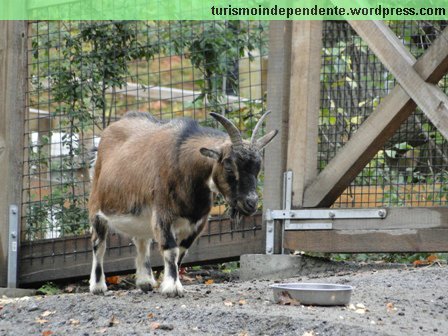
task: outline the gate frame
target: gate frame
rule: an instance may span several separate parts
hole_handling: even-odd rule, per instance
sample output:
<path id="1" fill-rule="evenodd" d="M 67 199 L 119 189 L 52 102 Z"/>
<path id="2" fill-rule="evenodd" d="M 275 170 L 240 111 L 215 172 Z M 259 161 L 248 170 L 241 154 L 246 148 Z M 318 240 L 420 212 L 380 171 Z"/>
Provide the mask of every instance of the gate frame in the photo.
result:
<path id="1" fill-rule="evenodd" d="M 22 184 L 22 174 L 24 139 L 24 119 L 26 107 L 27 79 L 27 21 L 0 21 L 0 68 L 0 186 L 0 242 L 0 288 L 7 285 L 14 286 L 13 281 L 7 281 L 9 245 L 9 228 L 10 206 L 14 205 L 21 210 Z M 15 274 L 9 274 L 10 280 L 14 278 Z M 16 232 L 16 236 L 20 237 L 20 232 Z M 18 216 L 19 225 L 20 229 L 20 216 Z"/>
<path id="2" fill-rule="evenodd" d="M 349 21 L 349 23 L 397 80 L 397 85 L 364 122 L 358 130 L 318 175 L 317 159 L 320 71 L 322 28 L 322 21 L 298 21 L 294 22 L 272 22 L 271 29 L 292 31 L 283 38 L 276 37 L 285 43 L 281 60 L 287 63 L 282 65 L 283 69 L 291 69 L 290 75 L 283 75 L 282 90 L 269 92 L 268 103 L 283 108 L 279 114 L 284 116 L 282 122 L 289 127 L 285 143 L 281 143 L 283 171 L 268 165 L 266 169 L 268 177 L 275 169 L 277 186 L 270 180 L 265 186 L 265 193 L 280 200 L 284 192 L 277 190 L 283 172 L 292 170 L 294 178 L 291 191 L 292 209 L 314 209 L 330 207 L 379 150 L 418 106 L 443 135 L 448 139 L 448 98 L 436 84 L 448 71 L 448 28 L 444 31 L 417 61 L 388 27 L 382 21 Z M 290 250 L 302 250 L 316 252 L 375 252 L 448 251 L 448 207 L 403 207 L 383 209 L 388 216 L 374 219 L 334 218 L 316 221 L 310 218 L 306 219 L 306 230 L 283 230 L 283 220 L 289 221 L 290 217 L 282 219 L 275 228 L 275 242 L 267 241 L 267 250 L 273 243 L 275 253 L 279 253 L 283 246 Z M 266 221 L 273 223 L 276 212 L 268 209 L 286 209 L 265 198 L 264 211 Z M 319 230 L 310 230 L 308 224 L 312 224 L 321 224 Z M 304 223 L 302 219 L 295 219 L 295 223 Z M 332 226 L 331 230 L 321 229 Z"/>

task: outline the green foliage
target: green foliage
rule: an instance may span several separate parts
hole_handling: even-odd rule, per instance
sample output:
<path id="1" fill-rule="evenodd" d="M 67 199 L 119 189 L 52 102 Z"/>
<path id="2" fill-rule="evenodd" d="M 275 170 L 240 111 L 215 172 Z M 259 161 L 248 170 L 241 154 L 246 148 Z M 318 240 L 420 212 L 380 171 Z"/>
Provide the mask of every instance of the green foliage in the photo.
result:
<path id="1" fill-rule="evenodd" d="M 61 294 L 62 292 L 62 291 L 57 285 L 52 282 L 48 282 L 43 285 L 37 290 L 37 293 L 43 295 L 54 295 Z"/>
<path id="2" fill-rule="evenodd" d="M 194 21 L 186 21 L 167 29 L 162 35 L 168 41 L 168 45 L 164 47 L 165 52 L 173 52 L 178 55 L 185 54 L 191 61 L 194 67 L 202 72 L 203 77 L 195 81 L 202 92 L 195 101 L 203 101 L 215 111 L 220 110 L 222 103 L 222 99 L 226 93 L 225 89 L 229 87 L 236 93 L 238 86 L 237 77 L 233 73 L 236 60 L 248 53 L 249 59 L 254 60 L 250 52 L 257 48 L 263 48 L 266 43 L 261 34 L 265 29 L 264 24 L 251 24 L 247 21 L 212 21 L 199 24 Z"/>
<path id="3" fill-rule="evenodd" d="M 425 253 L 421 252 L 419 253 L 376 253 L 340 254 L 329 254 L 329 259 L 336 261 L 344 261 L 367 262 L 377 262 L 400 263 L 411 264 L 418 260 L 422 261 L 427 259 L 430 256 L 435 256 L 440 260 L 446 262 L 448 259 L 448 253 Z"/>

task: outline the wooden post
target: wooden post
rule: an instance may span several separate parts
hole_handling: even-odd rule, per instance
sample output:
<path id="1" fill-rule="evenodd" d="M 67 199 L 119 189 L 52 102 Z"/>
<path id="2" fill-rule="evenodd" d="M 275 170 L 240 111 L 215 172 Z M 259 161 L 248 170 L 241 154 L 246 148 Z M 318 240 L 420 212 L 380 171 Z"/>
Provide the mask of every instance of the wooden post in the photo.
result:
<path id="1" fill-rule="evenodd" d="M 0 286 L 5 286 L 7 277 L 8 238 L 9 205 L 14 204 L 18 205 L 20 215 L 21 204 L 22 182 L 24 123 L 24 117 L 26 105 L 27 71 L 27 21 L 0 21 L 0 77 L 0 194 Z"/>
<path id="2" fill-rule="evenodd" d="M 318 163 L 318 121 L 320 105 L 320 76 L 322 41 L 322 21 L 294 21 L 292 31 L 291 70 L 290 85 L 288 146 L 287 155 L 287 169 L 293 171 L 293 182 L 292 189 L 293 193 L 292 202 L 292 207 L 302 207 L 304 191 L 317 175 Z"/>
<path id="3" fill-rule="evenodd" d="M 265 160 L 264 169 L 265 173 L 263 197 L 263 214 L 269 209 L 279 209 L 282 207 L 283 179 L 283 174 L 286 169 L 286 159 L 288 128 L 289 91 L 290 83 L 291 37 L 292 21 L 271 21 L 269 31 L 269 46 L 267 100 L 268 110 L 272 111 L 271 115 L 267 118 L 267 131 L 277 129 L 279 133 L 272 143 L 267 146 L 265 150 Z M 275 252 L 279 253 L 281 244 L 281 230 L 276 230 L 276 242 Z M 261 249 L 264 251 L 264 244 Z"/>

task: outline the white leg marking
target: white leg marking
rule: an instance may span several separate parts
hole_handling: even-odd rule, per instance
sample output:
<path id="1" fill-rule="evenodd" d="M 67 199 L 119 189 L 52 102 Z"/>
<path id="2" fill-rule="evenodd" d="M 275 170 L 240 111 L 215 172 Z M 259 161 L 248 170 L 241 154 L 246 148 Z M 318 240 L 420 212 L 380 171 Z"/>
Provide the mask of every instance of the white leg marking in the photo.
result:
<path id="1" fill-rule="evenodd" d="M 176 296 L 183 297 L 184 291 L 178 275 L 178 269 L 177 265 L 179 254 L 179 248 L 175 248 L 163 251 L 164 263 L 164 277 L 163 281 L 160 286 L 160 292 L 165 295 L 169 297 L 174 297 Z"/>
<path id="2" fill-rule="evenodd" d="M 97 250 L 93 254 L 93 258 L 92 269 L 89 282 L 90 284 L 89 288 L 91 293 L 96 294 L 104 294 L 107 290 L 107 286 L 105 281 L 105 277 L 103 267 L 103 263 L 104 255 L 106 248 L 106 242 L 104 241 L 97 246 Z M 97 268 L 100 267 L 101 273 L 99 279 L 97 279 Z"/>
<path id="3" fill-rule="evenodd" d="M 136 284 L 143 292 L 147 292 L 152 290 L 158 284 L 154 278 L 152 270 L 150 267 L 150 245 L 148 239 L 140 239 L 134 238 L 133 240 L 137 250 L 136 265 Z"/>

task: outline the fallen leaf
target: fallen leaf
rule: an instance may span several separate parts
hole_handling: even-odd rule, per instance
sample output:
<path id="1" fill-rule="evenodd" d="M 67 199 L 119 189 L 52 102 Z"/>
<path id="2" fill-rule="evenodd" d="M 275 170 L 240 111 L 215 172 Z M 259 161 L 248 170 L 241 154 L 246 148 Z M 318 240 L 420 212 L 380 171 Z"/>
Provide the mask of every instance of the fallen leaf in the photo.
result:
<path id="1" fill-rule="evenodd" d="M 311 331 L 305 331 L 302 336 L 315 336 L 317 335 L 314 330 L 309 330 Z"/>
<path id="2" fill-rule="evenodd" d="M 42 319 L 39 317 L 38 316 L 35 320 L 36 323 L 43 324 L 48 323 L 48 320 Z"/>
<path id="3" fill-rule="evenodd" d="M 224 303 L 224 305 L 229 307 L 234 305 L 233 304 L 231 301 L 225 300 Z"/>
<path id="4" fill-rule="evenodd" d="M 356 306 L 352 304 L 349 305 L 348 309 L 355 312 L 356 313 L 361 314 L 365 314 L 368 310 L 365 306 L 365 305 L 361 303 L 357 303 Z"/>
<path id="5" fill-rule="evenodd" d="M 387 312 L 392 312 L 397 310 L 397 308 L 395 308 L 393 303 L 390 302 L 386 304 Z"/>
<path id="6" fill-rule="evenodd" d="M 195 281 L 194 280 L 194 279 L 190 277 L 185 274 L 181 274 L 180 276 L 181 280 L 191 282 Z"/>
<path id="7" fill-rule="evenodd" d="M 45 330 L 42 332 L 42 336 L 49 336 L 53 334 L 54 333 L 50 330 Z"/>
<path id="8" fill-rule="evenodd" d="M 154 318 L 154 314 L 152 313 L 148 313 L 147 316 L 147 318 L 151 319 Z"/>
<path id="9" fill-rule="evenodd" d="M 240 299 L 238 302 L 239 305 L 245 305 L 247 303 L 245 299 Z"/>
<path id="10" fill-rule="evenodd" d="M 73 285 L 69 285 L 65 287 L 64 290 L 66 293 L 70 293 L 74 292 L 75 288 L 75 286 Z"/>
<path id="11" fill-rule="evenodd" d="M 440 261 L 439 260 L 439 258 L 435 255 L 430 255 L 426 258 L 428 262 L 433 263 Z"/>
<path id="12" fill-rule="evenodd" d="M 109 322 L 109 327 L 113 327 L 114 325 L 119 324 L 119 321 L 113 314 Z"/>
<path id="13" fill-rule="evenodd" d="M 79 325 L 80 323 L 80 321 L 75 319 L 70 319 L 69 321 L 71 325 Z"/>
<path id="14" fill-rule="evenodd" d="M 104 328 L 100 328 L 96 330 L 95 329 L 95 333 L 101 334 L 105 333 L 108 329 L 107 327 L 102 327 Z"/>
<path id="15" fill-rule="evenodd" d="M 286 291 L 282 291 L 284 292 L 281 292 L 278 298 L 278 302 L 277 303 L 281 305 L 287 305 L 296 306 L 300 305 L 300 302 L 297 300 L 291 297 L 290 293 Z"/>
<path id="16" fill-rule="evenodd" d="M 106 282 L 113 285 L 117 285 L 117 284 L 121 283 L 121 277 L 119 276 L 109 276 L 111 277 L 106 277 Z"/>
<path id="17" fill-rule="evenodd" d="M 160 327 L 160 323 L 156 322 L 152 322 L 150 325 L 150 329 L 153 330 L 159 329 Z"/>
<path id="18" fill-rule="evenodd" d="M 430 265 L 430 262 L 426 260 L 415 260 L 413 263 L 414 267 L 425 266 Z"/>
<path id="19" fill-rule="evenodd" d="M 207 280 L 205 281 L 205 285 L 210 285 L 214 283 L 214 280 L 212 279 Z"/>
<path id="20" fill-rule="evenodd" d="M 57 311 L 51 311 L 47 310 L 45 311 L 39 316 L 43 317 L 47 317 L 55 313 Z"/>

